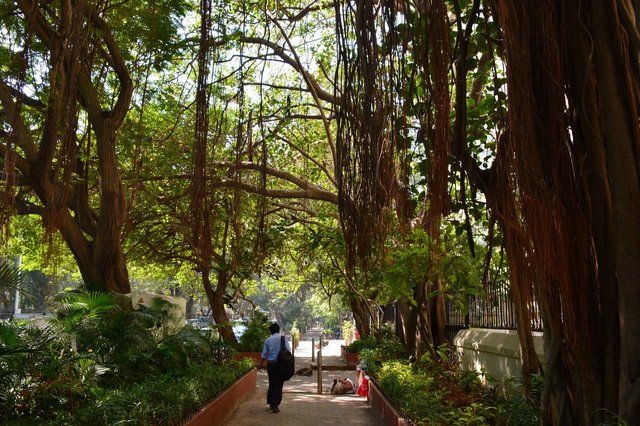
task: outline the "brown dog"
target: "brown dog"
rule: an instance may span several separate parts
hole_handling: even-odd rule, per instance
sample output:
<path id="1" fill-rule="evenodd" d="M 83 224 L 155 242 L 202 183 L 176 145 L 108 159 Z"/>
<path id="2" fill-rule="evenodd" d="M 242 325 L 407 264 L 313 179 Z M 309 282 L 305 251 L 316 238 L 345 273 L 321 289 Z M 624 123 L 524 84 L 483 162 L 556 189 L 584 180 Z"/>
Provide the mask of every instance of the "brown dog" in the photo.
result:
<path id="1" fill-rule="evenodd" d="M 297 375 L 304 376 L 312 376 L 313 371 L 312 370 L 311 368 L 305 367 L 306 368 L 301 368 L 297 370 L 295 374 Z"/>

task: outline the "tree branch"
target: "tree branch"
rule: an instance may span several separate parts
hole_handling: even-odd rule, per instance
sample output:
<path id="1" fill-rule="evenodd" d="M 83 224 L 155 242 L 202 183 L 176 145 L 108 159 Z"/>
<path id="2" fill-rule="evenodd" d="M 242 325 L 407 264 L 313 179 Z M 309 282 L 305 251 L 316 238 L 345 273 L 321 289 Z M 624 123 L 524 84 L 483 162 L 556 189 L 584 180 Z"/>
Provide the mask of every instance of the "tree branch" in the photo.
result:
<path id="1" fill-rule="evenodd" d="M 308 73 L 297 60 L 288 55 L 284 49 L 275 43 L 265 38 L 254 36 L 247 36 L 243 34 L 240 34 L 237 39 L 241 42 L 249 44 L 255 44 L 262 45 L 270 49 L 287 64 L 293 68 L 302 75 L 312 91 L 316 93 L 318 98 L 332 104 L 339 104 L 339 100 L 331 93 L 324 90 L 313 76 Z M 231 36 L 227 36 L 214 43 L 215 46 L 221 46 L 230 41 Z"/>
<path id="2" fill-rule="evenodd" d="M 305 189 L 299 190 L 273 189 L 269 189 L 238 181 L 226 179 L 223 179 L 212 182 L 214 187 L 221 187 L 235 189 L 239 189 L 259 195 L 263 195 L 272 198 L 295 198 L 310 199 L 329 202 L 336 205 L 338 204 L 338 198 L 337 194 L 311 186 Z"/>
<path id="3" fill-rule="evenodd" d="M 331 192 L 313 185 L 307 181 L 291 173 L 260 164 L 247 162 L 236 163 L 228 162 L 213 162 L 214 166 L 230 168 L 231 169 L 236 169 L 253 170 L 266 173 L 270 175 L 292 183 L 302 189 L 313 189 L 329 193 Z"/>

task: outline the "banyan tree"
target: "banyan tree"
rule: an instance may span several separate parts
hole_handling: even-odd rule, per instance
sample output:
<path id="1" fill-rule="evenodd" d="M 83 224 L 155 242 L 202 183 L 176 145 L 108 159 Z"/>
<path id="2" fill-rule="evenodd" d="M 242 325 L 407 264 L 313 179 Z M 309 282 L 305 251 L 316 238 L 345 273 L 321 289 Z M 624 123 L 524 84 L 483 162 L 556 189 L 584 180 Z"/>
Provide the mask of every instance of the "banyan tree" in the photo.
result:
<path id="1" fill-rule="evenodd" d="M 11 62 L 0 77 L 0 102 L 7 125 L 0 132 L 4 175 L 3 226 L 12 213 L 40 215 L 49 233 L 59 232 L 75 259 L 84 281 L 89 288 L 124 293 L 131 291 L 122 244 L 122 234 L 127 216 L 126 197 L 117 156 L 118 132 L 129 110 L 133 89 L 133 83 L 125 59 L 103 10 L 88 1 L 56 2 L 50 7 L 42 7 L 38 3 L 25 0 L 6 5 L 3 11 L 3 25 L 7 23 L 6 40 L 21 59 Z M 109 91 L 103 90 L 110 79 Z"/>
<path id="2" fill-rule="evenodd" d="M 633 423 L 640 410 L 640 309 L 640 270 L 637 266 L 640 255 L 640 191 L 638 105 L 640 39 L 636 22 L 637 4 L 629 1 L 594 1 L 577 2 L 531 1 L 498 1 L 499 17 L 505 44 L 509 94 L 509 116 L 502 174 L 508 175 L 509 198 L 519 222 L 517 227 L 526 239 L 527 251 L 511 260 L 511 267 L 522 272 L 539 298 L 545 324 L 544 332 L 546 347 L 545 390 L 542 410 L 545 424 L 595 424 L 621 420 Z"/>
<path id="3" fill-rule="evenodd" d="M 528 308 L 535 297 L 544 318 L 545 351 L 543 417 L 544 424 L 597 424 L 616 420 L 632 421 L 640 410 L 639 308 L 640 202 L 638 91 L 640 35 L 637 28 L 636 4 L 629 1 L 477 1 L 470 2 L 428 0 L 412 2 L 346 2 L 336 7 L 340 51 L 341 103 L 338 118 L 338 175 L 340 179 L 341 211 L 345 236 L 352 241 L 351 256 L 370 259 L 386 229 L 380 225 L 385 209 L 395 209 L 402 227 L 403 218 L 411 217 L 403 198 L 407 127 L 417 128 L 411 137 L 425 142 L 429 163 L 427 178 L 429 192 L 423 226 L 437 230 L 437 217 L 446 213 L 446 190 L 438 179 L 447 178 L 441 159 L 451 152 L 450 170 L 460 169 L 460 175 L 484 193 L 489 208 L 502 229 L 510 261 L 512 293 L 516 303 L 525 377 L 539 369 L 528 326 Z M 492 166 L 482 169 L 470 149 L 467 118 L 475 103 L 484 78 L 478 73 L 490 58 L 493 68 L 506 69 L 507 114 L 501 118 Z M 426 82 L 427 108 L 416 110 L 417 82 Z M 475 35 L 492 24 L 497 30 L 484 38 L 485 48 L 470 45 Z M 468 77 L 470 63 L 475 63 L 476 78 Z M 447 119 L 453 109 L 453 122 Z M 407 124 L 409 115 L 416 121 Z"/>

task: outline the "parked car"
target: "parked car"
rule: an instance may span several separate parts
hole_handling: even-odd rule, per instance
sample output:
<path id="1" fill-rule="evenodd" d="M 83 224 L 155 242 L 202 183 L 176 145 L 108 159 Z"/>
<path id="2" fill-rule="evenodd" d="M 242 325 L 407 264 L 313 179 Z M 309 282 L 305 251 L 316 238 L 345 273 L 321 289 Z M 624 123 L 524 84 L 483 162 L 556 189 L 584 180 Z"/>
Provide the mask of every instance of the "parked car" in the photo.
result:
<path id="1" fill-rule="evenodd" d="M 241 320 L 239 320 L 234 322 L 234 324 L 232 328 L 236 338 L 238 341 L 247 329 L 247 326 L 245 322 Z"/>
<path id="2" fill-rule="evenodd" d="M 210 331 L 214 327 L 215 323 L 211 317 L 202 316 L 194 318 L 186 320 L 187 324 L 197 329 L 205 331 Z"/>

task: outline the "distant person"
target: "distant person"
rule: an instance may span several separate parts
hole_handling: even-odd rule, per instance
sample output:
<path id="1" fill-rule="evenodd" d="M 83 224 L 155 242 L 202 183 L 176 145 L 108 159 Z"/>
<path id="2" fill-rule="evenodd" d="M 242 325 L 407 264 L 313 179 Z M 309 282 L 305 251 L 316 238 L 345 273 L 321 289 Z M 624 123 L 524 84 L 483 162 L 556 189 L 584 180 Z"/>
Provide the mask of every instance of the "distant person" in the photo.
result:
<path id="1" fill-rule="evenodd" d="M 261 356 L 261 360 L 259 368 L 262 369 L 265 361 L 267 362 L 267 369 L 269 384 L 267 394 L 267 402 L 274 414 L 279 412 L 279 406 L 282 400 L 282 391 L 284 382 L 279 376 L 277 363 L 278 355 L 280 350 L 281 342 L 280 327 L 278 323 L 272 323 L 269 328 L 271 336 L 265 339 L 263 350 Z M 285 337 L 284 342 L 286 350 L 292 351 L 290 345 Z"/>

